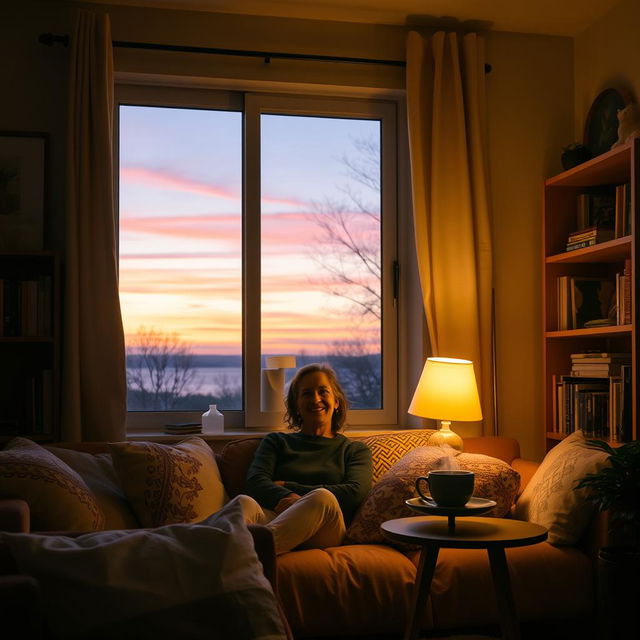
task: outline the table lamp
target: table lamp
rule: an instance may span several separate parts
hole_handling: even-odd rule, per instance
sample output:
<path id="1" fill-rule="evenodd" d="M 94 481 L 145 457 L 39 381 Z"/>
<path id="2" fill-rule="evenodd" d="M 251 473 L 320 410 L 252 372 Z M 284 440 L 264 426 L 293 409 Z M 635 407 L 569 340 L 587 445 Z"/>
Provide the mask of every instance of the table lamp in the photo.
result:
<path id="1" fill-rule="evenodd" d="M 463 447 L 462 438 L 450 429 L 451 421 L 477 421 L 483 419 L 472 361 L 445 357 L 429 357 L 426 361 L 411 403 L 408 412 L 413 415 L 441 420 L 440 428 L 429 440 L 429 444 L 441 445 L 446 444 L 461 451 Z"/>

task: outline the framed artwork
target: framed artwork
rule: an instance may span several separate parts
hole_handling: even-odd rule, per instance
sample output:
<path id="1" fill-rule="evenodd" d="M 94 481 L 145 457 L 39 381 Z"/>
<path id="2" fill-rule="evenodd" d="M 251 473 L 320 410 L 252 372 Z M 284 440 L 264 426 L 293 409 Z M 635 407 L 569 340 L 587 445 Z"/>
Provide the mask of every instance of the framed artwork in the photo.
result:
<path id="1" fill-rule="evenodd" d="M 45 164 L 47 137 L 45 133 L 17 132 L 8 132 L 0 131 L 0 251 L 35 251 L 43 249 L 44 239 Z"/>
<path id="2" fill-rule="evenodd" d="M 584 137 L 584 145 L 593 157 L 609 151 L 618 138 L 618 112 L 631 102 L 630 94 L 625 90 L 610 88 L 601 92 L 596 98 L 592 104 L 586 119 Z"/>

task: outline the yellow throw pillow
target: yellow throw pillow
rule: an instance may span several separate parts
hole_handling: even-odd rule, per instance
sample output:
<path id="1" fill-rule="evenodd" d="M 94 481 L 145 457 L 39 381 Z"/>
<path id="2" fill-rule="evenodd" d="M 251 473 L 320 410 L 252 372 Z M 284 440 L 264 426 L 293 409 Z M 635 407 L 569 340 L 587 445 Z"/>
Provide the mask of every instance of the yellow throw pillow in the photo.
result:
<path id="1" fill-rule="evenodd" d="M 202 438 L 192 438 L 173 445 L 145 442 L 131 442 L 113 443 L 109 445 L 116 471 L 125 494 L 143 527 L 156 527 L 170 524 L 199 522 L 221 508 L 228 501 L 213 451 Z"/>
<path id="2" fill-rule="evenodd" d="M 556 545 L 570 545 L 578 541 L 594 512 L 595 506 L 586 499 L 587 489 L 576 489 L 576 482 L 589 473 L 596 473 L 608 463 L 608 456 L 605 452 L 588 448 L 582 432 L 577 431 L 568 436 L 549 451 L 525 488 L 516 505 L 514 513 L 515 518 L 540 524 L 549 530 L 547 542 Z"/>
<path id="3" fill-rule="evenodd" d="M 32 531 L 89 531 L 102 530 L 104 523 L 104 515 L 98 504 L 94 495 L 79 475 L 60 459 L 36 443 L 25 438 L 17 437 L 9 441 L 0 453 L 0 497 L 24 499 L 29 505 Z"/>
<path id="4" fill-rule="evenodd" d="M 420 429 L 416 430 L 406 430 L 401 432 L 368 436 L 353 439 L 360 440 L 369 446 L 372 452 L 373 477 L 371 483 L 376 484 L 388 470 L 407 453 L 418 447 L 428 446 L 430 438 L 438 431 L 430 429 Z"/>

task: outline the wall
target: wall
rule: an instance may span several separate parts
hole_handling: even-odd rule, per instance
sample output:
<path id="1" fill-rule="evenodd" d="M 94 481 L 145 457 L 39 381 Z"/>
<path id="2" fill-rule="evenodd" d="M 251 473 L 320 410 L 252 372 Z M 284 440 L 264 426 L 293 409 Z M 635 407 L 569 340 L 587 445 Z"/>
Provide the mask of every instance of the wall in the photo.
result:
<path id="1" fill-rule="evenodd" d="M 493 196 L 499 426 L 501 434 L 519 438 L 524 456 L 537 459 L 542 456 L 540 309 L 540 240 L 541 180 L 558 171 L 561 146 L 569 141 L 573 127 L 572 43 L 570 39 L 505 33 L 487 34 L 487 58 L 494 68 L 487 82 L 490 167 Z M 109 8 L 114 39 L 258 50 L 294 51 L 346 56 L 403 59 L 405 28 L 398 27 L 149 10 L 114 5 Z M 39 32 L 71 33 L 73 21 L 72 5 L 28 0 L 10 9 L 3 7 L 0 22 L 7 33 L 0 42 L 0 56 L 13 61 L 10 90 L 0 105 L 0 120 L 4 129 L 39 129 L 51 132 L 53 152 L 51 201 L 53 210 L 54 246 L 61 247 L 64 201 L 64 153 L 67 49 L 57 46 L 50 49 L 36 43 Z M 314 64 L 274 61 L 267 66 L 262 60 L 145 53 L 116 49 L 116 67 L 127 74 L 152 74 L 160 70 L 178 77 L 186 73 L 206 85 L 211 76 L 223 77 L 230 86 L 243 77 L 256 81 L 308 83 L 321 90 L 326 83 L 360 87 L 362 93 L 384 97 L 402 90 L 403 71 L 359 65 Z"/>
<path id="2" fill-rule="evenodd" d="M 631 92 L 634 101 L 640 100 L 640 47 L 638 43 L 638 26 L 640 22 L 640 3 L 636 0 L 625 0 L 600 20 L 575 38 L 575 140 L 582 140 L 585 121 L 592 102 L 602 90 L 612 87 L 625 88 Z"/>

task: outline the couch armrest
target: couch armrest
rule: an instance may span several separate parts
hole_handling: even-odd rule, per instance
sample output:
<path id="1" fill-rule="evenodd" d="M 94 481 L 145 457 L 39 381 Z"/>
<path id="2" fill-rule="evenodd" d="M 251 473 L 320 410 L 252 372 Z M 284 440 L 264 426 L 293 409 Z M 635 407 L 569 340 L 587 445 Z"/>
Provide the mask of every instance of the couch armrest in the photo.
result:
<path id="1" fill-rule="evenodd" d="M 520 450 L 518 441 L 514 438 L 503 436 L 482 436 L 478 437 L 469 437 L 463 439 L 464 452 L 483 454 L 497 458 L 511 464 L 512 460 L 520 457 Z"/>
<path id="2" fill-rule="evenodd" d="M 0 618 L 3 630 L 14 629 L 15 637 L 28 638 L 34 640 L 38 640 L 46 637 L 40 589 L 38 582 L 30 576 L 14 575 L 0 576 Z"/>
<path id="3" fill-rule="evenodd" d="M 263 572 L 265 576 L 269 581 L 275 594 L 279 612 L 288 640 L 294 640 L 292 632 L 285 615 L 279 597 L 277 585 L 277 573 L 275 547 L 272 531 L 263 525 L 253 524 L 247 524 L 248 528 L 253 538 L 254 546 L 257 555 L 263 567 Z"/>
<path id="4" fill-rule="evenodd" d="M 30 529 L 30 510 L 27 502 L 20 499 L 0 499 L 0 531 L 5 531 L 15 533 L 28 533 Z"/>

